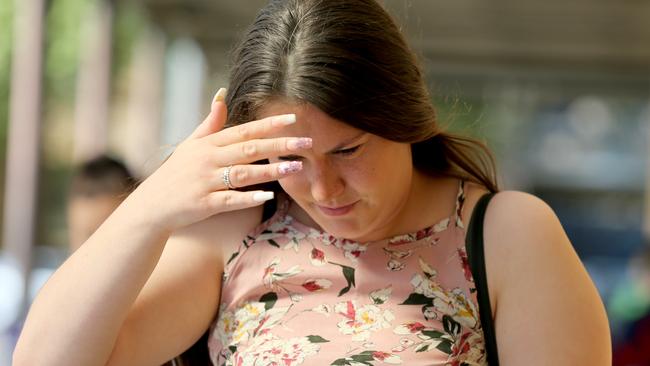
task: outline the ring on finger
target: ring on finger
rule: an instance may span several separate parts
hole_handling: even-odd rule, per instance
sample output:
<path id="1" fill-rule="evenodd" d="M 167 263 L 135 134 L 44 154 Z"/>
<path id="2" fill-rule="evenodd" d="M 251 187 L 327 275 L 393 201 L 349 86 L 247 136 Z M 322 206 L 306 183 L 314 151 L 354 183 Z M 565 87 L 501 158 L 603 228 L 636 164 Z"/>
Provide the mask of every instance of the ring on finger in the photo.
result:
<path id="1" fill-rule="evenodd" d="M 223 182 L 225 186 L 229 189 L 235 189 L 236 187 L 232 184 L 230 176 L 230 172 L 233 166 L 231 165 L 227 167 L 226 167 L 223 172 L 222 177 Z"/>

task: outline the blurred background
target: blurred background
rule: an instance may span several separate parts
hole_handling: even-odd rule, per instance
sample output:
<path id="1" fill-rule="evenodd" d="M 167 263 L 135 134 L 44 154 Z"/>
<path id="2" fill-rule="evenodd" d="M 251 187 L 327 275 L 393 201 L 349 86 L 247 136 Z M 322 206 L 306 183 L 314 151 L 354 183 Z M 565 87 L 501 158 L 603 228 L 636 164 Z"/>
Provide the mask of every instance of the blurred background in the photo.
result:
<path id="1" fill-rule="evenodd" d="M 553 206 L 606 303 L 616 350 L 615 365 L 650 365 L 650 358 L 643 354 L 650 342 L 650 256 L 647 243 L 650 232 L 650 163 L 647 158 L 650 132 L 650 2 L 642 0 L 573 0 L 569 1 L 479 0 L 386 0 L 382 2 L 397 19 L 424 67 L 442 125 L 485 139 L 496 154 L 503 188 L 527 191 L 541 197 Z M 0 252 L 0 365 L 7 365 L 28 305 L 45 279 L 69 254 L 69 188 L 77 166 L 103 153 L 121 159 L 136 177 L 146 178 L 203 117 L 217 88 L 227 85 L 230 48 L 266 1 L 260 0 L 14 0 L 0 0 L 0 183 L 2 218 Z"/>

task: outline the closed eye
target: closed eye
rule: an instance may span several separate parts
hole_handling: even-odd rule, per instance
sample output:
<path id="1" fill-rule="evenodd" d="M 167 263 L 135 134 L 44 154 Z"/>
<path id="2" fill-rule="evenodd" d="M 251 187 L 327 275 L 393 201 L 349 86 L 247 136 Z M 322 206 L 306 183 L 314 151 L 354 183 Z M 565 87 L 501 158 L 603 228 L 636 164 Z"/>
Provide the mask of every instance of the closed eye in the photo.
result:
<path id="1" fill-rule="evenodd" d="M 358 145 L 353 147 L 345 149 L 338 150 L 333 152 L 333 154 L 335 154 L 343 156 L 349 156 L 353 154 L 358 151 L 361 146 L 362 145 Z M 296 155 L 288 155 L 284 156 L 278 156 L 278 159 L 282 161 L 296 161 L 302 159 L 303 157 Z"/>
<path id="2" fill-rule="evenodd" d="M 297 161 L 303 158 L 301 156 L 293 155 L 288 155 L 286 156 L 278 156 L 278 159 L 282 161 Z"/>
<path id="3" fill-rule="evenodd" d="M 335 152 L 337 154 L 347 156 L 345 155 L 350 155 L 357 151 L 360 147 L 362 145 L 357 145 L 357 146 L 345 149 L 339 150 Z"/>

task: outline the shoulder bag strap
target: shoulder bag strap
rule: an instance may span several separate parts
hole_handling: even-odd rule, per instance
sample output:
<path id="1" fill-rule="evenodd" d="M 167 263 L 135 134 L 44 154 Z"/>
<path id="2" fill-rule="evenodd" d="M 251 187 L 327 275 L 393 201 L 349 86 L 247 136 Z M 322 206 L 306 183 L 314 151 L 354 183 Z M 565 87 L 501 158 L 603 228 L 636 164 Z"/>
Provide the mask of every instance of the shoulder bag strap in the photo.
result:
<path id="1" fill-rule="evenodd" d="M 475 206 L 470 221 L 466 237 L 466 250 L 470 267 L 477 291 L 477 298 L 479 309 L 480 319 L 484 335 L 486 354 L 488 365 L 493 366 L 499 365 L 496 339 L 489 296 L 486 273 L 484 251 L 483 228 L 485 213 L 489 202 L 496 193 L 488 193 L 481 197 Z"/>

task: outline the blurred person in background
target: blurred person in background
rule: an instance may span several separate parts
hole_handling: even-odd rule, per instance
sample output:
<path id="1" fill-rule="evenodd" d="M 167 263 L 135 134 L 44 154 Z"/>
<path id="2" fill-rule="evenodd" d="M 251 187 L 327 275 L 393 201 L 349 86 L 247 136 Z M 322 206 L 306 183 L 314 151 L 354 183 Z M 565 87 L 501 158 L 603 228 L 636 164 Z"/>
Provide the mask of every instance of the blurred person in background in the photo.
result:
<path id="1" fill-rule="evenodd" d="M 69 190 L 67 213 L 70 253 L 76 251 L 126 197 L 134 188 L 136 181 L 127 167 L 119 160 L 108 156 L 102 155 L 83 163 L 77 170 L 72 179 Z"/>
<path id="2" fill-rule="evenodd" d="M 126 166 L 118 159 L 102 155 L 84 162 L 75 168 L 69 188 L 67 202 L 68 252 L 72 253 L 79 248 L 134 188 L 136 181 Z M 21 302 L 23 287 L 17 268 L 10 266 L 8 260 L 0 257 L 0 329 L 0 350 L 5 347 L 6 351 L 0 353 L 9 356 L 22 326 L 21 311 Z M 48 266 L 39 266 L 31 271 L 27 290 L 28 300 L 30 304 L 38 292 L 56 269 Z M 4 363 L 0 357 L 0 365 L 9 364 L 9 359 Z"/>
<path id="3" fill-rule="evenodd" d="M 230 365 L 377 365 L 382 363 L 413 365 L 610 365 L 611 344 L 604 306 L 553 211 L 543 201 L 522 192 L 499 191 L 490 152 L 480 142 L 443 131 L 438 124 L 419 64 L 390 15 L 374 0 L 274 0 L 263 8 L 235 52 L 228 93 L 219 89 L 207 117 L 158 170 L 145 180 L 53 275 L 33 304 L 14 356 L 14 365 L 159 365 L 181 353 L 207 333 L 207 341 L 200 345 L 210 356 L 201 364 Z"/>

